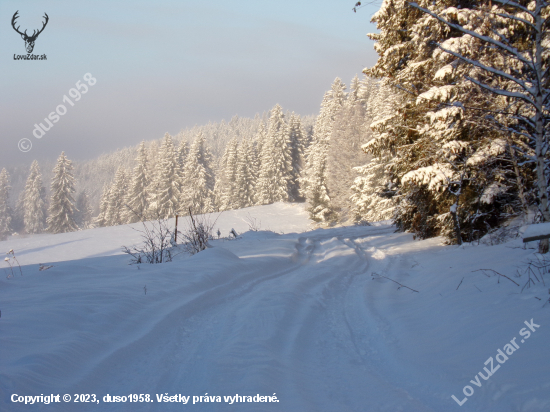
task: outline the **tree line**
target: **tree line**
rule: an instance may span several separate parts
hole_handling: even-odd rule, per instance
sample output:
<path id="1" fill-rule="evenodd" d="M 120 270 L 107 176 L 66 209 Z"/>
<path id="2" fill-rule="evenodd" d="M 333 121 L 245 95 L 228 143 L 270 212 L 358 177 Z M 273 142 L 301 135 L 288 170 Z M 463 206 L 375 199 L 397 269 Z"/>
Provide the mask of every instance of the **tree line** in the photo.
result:
<path id="1" fill-rule="evenodd" d="M 305 201 L 311 219 L 324 224 L 392 219 L 400 230 L 412 232 L 419 239 L 443 235 L 450 244 L 476 240 L 515 218 L 550 221 L 548 201 L 549 158 L 548 139 L 550 133 L 549 28 L 550 5 L 544 1 L 484 1 L 473 3 L 459 0 L 429 1 L 385 0 L 371 20 L 377 24 L 380 33 L 370 34 L 380 58 L 375 65 L 351 81 L 349 91 L 338 77 L 325 94 L 312 128 L 304 129 L 302 118 L 294 114 L 285 116 L 277 104 L 266 117 L 255 119 L 256 132 L 242 136 L 234 130 L 216 147 L 221 156 L 217 160 L 199 130 L 193 139 L 165 136 L 159 146 L 140 144 L 133 172 L 121 166 L 102 192 L 99 215 L 92 221 L 85 207 L 75 205 L 80 225 L 106 226 L 133 222 L 143 218 L 168 218 L 191 207 L 196 214 L 282 201 Z M 7 173 L 0 174 L 0 232 L 9 226 Z M 32 210 L 45 210 L 40 200 L 40 184 L 27 184 L 24 197 L 34 205 Z M 28 218 L 28 231 L 42 230 Z M 549 246 L 542 241 L 541 252 Z M 86 195 L 79 202 L 86 204 Z"/>

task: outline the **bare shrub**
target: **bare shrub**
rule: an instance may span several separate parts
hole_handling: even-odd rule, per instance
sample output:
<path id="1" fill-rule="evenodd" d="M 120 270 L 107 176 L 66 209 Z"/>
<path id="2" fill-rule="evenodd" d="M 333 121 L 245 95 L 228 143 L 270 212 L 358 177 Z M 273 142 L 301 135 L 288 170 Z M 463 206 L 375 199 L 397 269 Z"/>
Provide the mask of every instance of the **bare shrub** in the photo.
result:
<path id="1" fill-rule="evenodd" d="M 168 221 L 165 219 L 158 219 L 150 222 L 142 221 L 142 229 L 134 229 L 141 234 L 142 241 L 141 245 L 128 247 L 124 245 L 122 248 L 123 252 L 131 256 L 131 263 L 135 264 L 148 263 L 152 264 L 172 261 L 173 255 L 172 251 L 173 243 L 173 232 L 168 226 Z"/>
<path id="2" fill-rule="evenodd" d="M 257 231 L 261 230 L 261 221 L 259 221 L 255 218 L 250 215 L 250 213 L 247 213 L 247 215 L 245 219 L 245 221 L 248 225 L 250 231 Z"/>
<path id="3" fill-rule="evenodd" d="M 12 277 L 13 277 L 14 273 L 13 268 L 16 264 L 12 264 L 11 259 L 13 259 L 17 265 L 19 269 L 21 276 L 23 275 L 21 266 L 18 261 L 15 255 L 15 253 L 13 249 L 9 249 L 11 250 L 6 254 L 9 256 L 4 259 L 6 263 L 8 263 L 11 272 L 12 273 L 7 276 L 8 279 Z"/>
<path id="4" fill-rule="evenodd" d="M 123 252 L 131 256 L 131 264 L 171 262 L 176 255 L 183 252 L 193 255 L 209 247 L 209 240 L 213 240 L 212 231 L 217 219 L 211 223 L 209 216 L 205 215 L 194 216 L 190 207 L 189 210 L 189 218 L 187 221 L 187 226 L 181 231 L 177 231 L 178 236 L 176 236 L 176 232 L 169 227 L 167 219 L 162 219 L 158 218 L 153 221 L 145 221 L 143 216 L 135 212 L 140 218 L 142 225 L 142 229 L 134 229 L 141 234 L 142 241 L 141 245 L 129 247 L 125 246 L 122 247 Z M 181 239 L 181 247 L 178 246 L 176 239 Z"/>
<path id="5" fill-rule="evenodd" d="M 546 286 L 544 276 L 550 272 L 550 258 L 549 258 L 542 254 L 534 254 L 534 258 L 530 259 L 522 270 L 517 271 L 518 276 L 523 276 L 524 274 L 528 278 L 521 291 L 523 292 L 524 288 L 529 288 L 537 283 L 543 283 L 544 286 Z"/>
<path id="6" fill-rule="evenodd" d="M 354 222 L 354 226 L 371 226 L 371 223 L 368 221 L 364 219 L 360 219 L 360 220 Z"/>
<path id="7" fill-rule="evenodd" d="M 209 247 L 209 241 L 214 239 L 212 234 L 213 228 L 217 220 L 211 223 L 209 215 L 202 215 L 194 216 L 190 207 L 189 210 L 189 218 L 187 221 L 187 227 L 182 232 L 178 231 L 183 239 L 183 249 L 186 253 L 193 255 Z"/>
<path id="8" fill-rule="evenodd" d="M 519 233 L 523 223 L 518 223 L 512 224 L 508 223 L 500 227 L 489 230 L 485 236 L 480 240 L 480 242 L 490 246 L 502 244 L 519 237 Z"/>

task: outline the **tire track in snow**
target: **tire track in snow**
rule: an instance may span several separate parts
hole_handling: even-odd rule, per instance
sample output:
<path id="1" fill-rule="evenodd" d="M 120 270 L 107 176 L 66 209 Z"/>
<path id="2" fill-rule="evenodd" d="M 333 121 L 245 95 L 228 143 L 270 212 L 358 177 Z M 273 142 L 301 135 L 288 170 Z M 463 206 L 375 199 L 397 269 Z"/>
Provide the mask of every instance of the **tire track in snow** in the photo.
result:
<path id="1" fill-rule="evenodd" d="M 212 395 L 257 394 L 278 394 L 281 403 L 274 405 L 238 405 L 238 410 L 324 411 L 341 410 L 351 411 L 386 410 L 429 411 L 421 406 L 401 410 L 401 406 L 415 403 L 390 372 L 379 370 L 385 366 L 372 360 L 380 351 L 372 349 L 384 344 L 368 334 L 376 331 L 373 322 L 367 322 L 365 318 L 373 315 L 365 305 L 365 284 L 370 280 L 366 273 L 369 261 L 368 254 L 352 239 L 389 233 L 387 229 L 377 230 L 364 230 L 349 239 L 342 239 L 337 229 L 324 235 L 301 236 L 295 246 L 295 253 L 291 256 L 259 264 L 252 259 L 242 259 L 241 273 L 235 278 L 194 295 L 185 297 L 136 340 L 123 344 L 100 363 L 74 388 L 85 388 L 108 375 L 101 387 L 122 387 L 129 393 L 179 393 L 202 395 L 206 392 Z M 140 385 L 148 368 L 157 369 L 159 364 L 163 366 L 163 376 L 150 377 L 147 392 Z M 180 410 L 182 405 L 165 405 L 162 410 Z M 150 410 L 151 405 L 134 404 L 136 410 Z M 192 406 L 198 410 L 214 410 L 206 404 Z M 123 405 L 111 405 L 105 410 L 124 410 Z"/>
<path id="2" fill-rule="evenodd" d="M 398 347 L 394 344 L 400 341 L 392 332 L 392 321 L 388 314 L 382 313 L 375 303 L 379 299 L 388 299 L 390 293 L 394 299 L 398 292 L 391 282 L 385 280 L 383 289 L 379 287 L 377 282 L 373 282 L 370 276 L 374 271 L 391 276 L 396 264 L 396 257 L 387 254 L 366 242 L 359 244 L 350 239 L 358 253 L 370 261 L 368 279 L 361 285 L 349 288 L 348 295 L 345 300 L 347 325 L 350 329 L 350 333 L 359 337 L 354 339 L 364 341 L 371 352 L 362 351 L 361 354 L 370 365 L 373 371 L 377 371 L 378 377 L 389 385 L 399 390 L 403 396 L 404 403 L 395 406 L 407 411 L 435 411 L 418 397 L 419 392 L 428 399 L 435 396 L 432 389 L 433 379 L 427 376 L 417 369 L 411 370 L 406 363 L 398 359 Z M 363 330 L 368 330 L 376 336 L 376 338 L 366 337 Z M 426 387 L 422 382 L 432 382 L 432 386 Z M 367 251 L 362 247 L 368 247 Z M 371 258 L 376 255 L 376 259 Z"/>
<path id="3" fill-rule="evenodd" d="M 285 261 L 277 260 L 277 264 L 269 265 L 272 267 L 288 266 L 283 270 L 275 270 L 259 271 L 260 268 L 253 258 L 243 273 L 227 282 L 197 293 L 171 309 L 151 325 L 138 337 L 127 342 L 122 342 L 107 354 L 103 354 L 100 360 L 90 366 L 86 376 L 73 386 L 72 391 L 86 393 L 86 389 L 100 382 L 105 393 L 109 393 L 108 388 L 114 385 L 108 382 L 101 382 L 103 378 L 117 373 L 126 374 L 134 369 L 135 374 L 130 373 L 128 378 L 118 377 L 116 387 L 124 387 L 127 393 L 136 393 L 142 375 L 147 365 L 156 368 L 159 362 L 169 364 L 169 360 L 162 359 L 171 353 L 181 351 L 179 347 L 164 343 L 168 341 L 177 341 L 176 333 L 170 325 L 178 325 L 179 334 L 183 331 L 188 323 L 207 322 L 222 312 L 224 307 L 248 295 L 256 293 L 255 289 L 259 284 L 274 281 L 296 270 L 301 265 L 291 260 L 307 260 L 312 248 L 294 259 Z M 168 371 L 160 380 L 160 384 L 155 385 L 158 393 L 163 393 L 167 387 L 173 386 L 174 379 L 178 375 Z M 195 353 L 205 349 L 203 345 L 195 345 Z M 136 368 L 136 354 L 142 354 L 138 362 L 142 365 Z M 119 410 L 116 405 L 103 405 L 114 410 Z M 144 388 L 139 388 L 139 393 L 152 393 L 150 388 L 148 392 L 143 392 Z M 159 340 L 161 351 L 157 351 L 151 348 L 159 348 Z M 134 377 L 137 384 L 132 384 Z M 224 267 L 223 273 L 229 269 Z M 134 404 L 138 409 L 140 404 Z"/>

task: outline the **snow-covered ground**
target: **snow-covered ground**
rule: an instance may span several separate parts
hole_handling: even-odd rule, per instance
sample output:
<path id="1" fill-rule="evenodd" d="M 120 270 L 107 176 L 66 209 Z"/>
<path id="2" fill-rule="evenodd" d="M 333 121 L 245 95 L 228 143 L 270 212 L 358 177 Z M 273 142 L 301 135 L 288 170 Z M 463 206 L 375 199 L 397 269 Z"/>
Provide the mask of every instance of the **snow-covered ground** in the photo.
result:
<path id="1" fill-rule="evenodd" d="M 4 271 L 0 283 L 0 411 L 282 411 L 286 412 L 417 411 L 550 411 L 550 305 L 542 306 L 549 297 L 550 275 L 520 293 L 528 278 L 513 276 L 524 261 L 533 257 L 534 249 L 523 249 L 520 239 L 499 246 L 469 245 L 462 247 L 441 245 L 441 239 L 418 241 L 386 224 L 367 226 L 311 230 L 302 205 L 278 204 L 223 213 L 216 223 L 225 237 L 232 227 L 241 234 L 247 230 L 247 215 L 257 219 L 265 231 L 243 233 L 239 240 L 213 240 L 212 247 L 192 257 L 179 256 L 173 263 L 131 266 L 119 247 L 137 242 L 140 235 L 129 226 L 96 229 L 58 235 L 37 235 L 0 242 L 0 250 L 14 249 L 24 273 L 7 280 Z M 61 395 L 59 403 L 27 405 L 10 401 L 13 396 Z M 150 395 L 151 403 L 105 403 L 106 396 Z M 63 403 L 62 395 L 94 394 L 99 403 Z M 278 402 L 229 402 L 236 396 L 276 396 Z M 159 402 L 157 396 L 189 395 L 188 404 Z M 205 396 L 220 396 L 221 402 L 203 402 Z M 47 271 L 38 271 L 38 263 L 54 265 Z M 511 278 L 504 277 L 477 269 L 491 269 Z M 193 404 L 193 396 L 203 396 L 202 402 Z"/>

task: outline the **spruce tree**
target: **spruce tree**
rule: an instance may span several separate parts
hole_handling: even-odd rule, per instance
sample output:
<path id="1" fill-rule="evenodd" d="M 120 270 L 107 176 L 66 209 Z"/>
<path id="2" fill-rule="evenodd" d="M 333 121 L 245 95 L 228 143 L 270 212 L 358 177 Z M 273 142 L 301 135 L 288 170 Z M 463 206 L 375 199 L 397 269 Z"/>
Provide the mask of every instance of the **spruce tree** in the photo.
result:
<path id="1" fill-rule="evenodd" d="M 155 170 L 156 172 L 157 163 L 160 157 L 160 145 L 158 140 L 155 140 L 149 143 L 147 158 L 148 162 L 149 169 L 153 174 Z M 154 179 L 151 175 L 150 184 L 155 184 Z"/>
<path id="2" fill-rule="evenodd" d="M 301 200 L 300 191 L 300 181 L 299 181 L 304 165 L 304 158 L 306 146 L 306 137 L 302 128 L 300 116 L 293 114 L 290 117 L 288 126 L 289 130 L 289 137 L 291 149 L 291 160 L 292 158 L 291 175 L 289 181 L 289 197 L 291 201 Z"/>
<path id="3" fill-rule="evenodd" d="M 119 167 L 117 171 L 113 182 L 110 187 L 105 220 L 107 226 L 113 226 L 120 225 L 125 223 L 124 219 L 127 209 L 125 202 L 128 184 L 126 172 L 123 167 Z"/>
<path id="4" fill-rule="evenodd" d="M 91 227 L 93 210 L 91 205 L 87 191 L 83 190 L 78 193 L 76 200 L 76 204 L 75 221 L 80 229 L 87 229 Z"/>
<path id="5" fill-rule="evenodd" d="M 180 168 L 181 172 L 182 171 L 185 165 L 186 159 L 189 152 L 189 146 L 187 140 L 183 139 L 178 147 L 177 152 L 177 157 Z"/>
<path id="6" fill-rule="evenodd" d="M 347 102 L 350 106 L 354 104 L 361 99 L 362 96 L 361 83 L 358 76 L 356 75 L 355 75 L 351 82 L 350 87 L 350 91 L 347 97 Z"/>
<path id="7" fill-rule="evenodd" d="M 45 228 L 45 210 L 44 189 L 42 183 L 42 179 L 38 163 L 35 159 L 31 166 L 29 175 L 25 187 L 23 204 L 24 216 L 24 223 L 25 231 L 30 234 L 39 233 L 43 232 Z"/>
<path id="8" fill-rule="evenodd" d="M 237 154 L 237 161 L 235 183 L 235 208 L 243 208 L 251 206 L 255 204 L 255 189 L 257 177 L 257 157 L 253 145 L 248 139 L 244 139 L 239 146 Z"/>
<path id="9" fill-rule="evenodd" d="M 179 212 L 181 195 L 180 193 L 181 187 L 181 179 L 179 163 L 172 138 L 168 133 L 166 133 L 161 146 L 155 172 L 154 180 L 154 184 L 152 188 L 152 197 L 150 209 L 153 217 L 163 219 L 173 217 Z"/>
<path id="10" fill-rule="evenodd" d="M 352 81 L 352 88 L 342 109 L 336 114 L 331 134 L 329 138 L 327 164 L 327 188 L 331 198 L 330 206 L 333 211 L 339 215 L 340 220 L 347 220 L 352 217 L 352 206 L 350 198 L 352 194 L 351 187 L 356 177 L 357 172 L 353 169 L 363 164 L 369 159 L 361 149 L 362 144 L 367 142 L 370 138 L 371 133 L 367 126 L 368 119 L 366 115 L 366 103 L 361 90 L 361 84 L 357 76 Z"/>
<path id="11" fill-rule="evenodd" d="M 327 186 L 327 159 L 330 139 L 336 115 L 342 108 L 346 99 L 345 86 L 338 77 L 331 86 L 331 90 L 325 94 L 321 106 L 321 110 L 315 124 L 313 135 L 313 141 L 306 151 L 306 163 L 302 177 L 300 181 L 302 186 L 301 190 L 308 203 L 308 209 L 311 219 L 316 221 L 323 222 L 333 221 L 337 219 L 337 215 L 334 211 L 330 203 L 330 198 Z"/>
<path id="12" fill-rule="evenodd" d="M 261 157 L 262 150 L 263 146 L 266 141 L 266 127 L 264 122 L 262 122 L 259 127 L 257 132 L 255 136 L 255 141 L 256 153 L 257 153 L 259 157 Z M 259 163 L 257 167 L 261 167 L 261 164 Z M 259 158 L 259 162 L 262 162 L 261 161 Z"/>
<path id="13" fill-rule="evenodd" d="M 105 185 L 102 192 L 99 209 L 99 213 L 95 220 L 95 226 L 102 227 L 107 226 L 107 212 L 109 203 L 110 193 L 110 185 Z"/>
<path id="14" fill-rule="evenodd" d="M 520 127 L 520 133 L 509 133 L 515 128 L 509 124 L 499 130 L 493 126 L 501 122 L 504 112 L 516 114 L 508 118 L 513 125 L 522 124 L 520 117 L 529 110 L 515 99 L 528 89 L 527 94 L 534 90 L 527 84 L 540 85 L 537 68 L 548 74 L 542 65 L 523 66 L 534 54 L 523 54 L 533 38 L 525 34 L 536 26 L 524 26 L 523 13 L 528 9 L 521 6 L 514 11 L 517 3 L 481 1 L 467 4 L 458 0 L 409 2 L 405 0 L 384 3 L 373 19 L 377 24 L 380 33 L 368 35 L 376 42 L 375 47 L 380 56 L 375 66 L 365 72 L 374 77 L 383 78 L 382 85 L 391 86 L 398 97 L 389 116 L 374 123 L 374 138 L 365 147 L 367 152 L 379 158 L 391 159 L 386 166 L 395 196 L 395 223 L 399 229 L 413 232 L 420 238 L 444 234 L 451 243 L 477 239 L 494 225 L 524 209 L 522 178 L 513 164 L 528 164 L 529 155 L 517 162 L 517 151 L 505 149 L 507 145 L 513 149 L 523 146 L 532 126 Z M 497 144 L 499 149 L 487 156 L 494 144 L 509 138 L 516 142 Z M 497 188 L 499 196 L 485 196 Z M 514 49 L 523 56 L 516 61 Z M 505 97 L 494 96 L 497 91 L 503 91 Z M 518 82 L 513 81 L 516 75 L 524 78 Z M 469 159 L 486 158 L 478 163 Z M 467 24 L 466 30 L 456 22 Z M 529 7 L 537 8 L 535 0 Z M 532 173 L 523 169 L 526 176 Z M 492 204 L 483 203 L 489 198 Z M 496 165 L 500 173 L 494 173 Z M 549 32 L 543 28 L 541 34 Z"/>
<path id="15" fill-rule="evenodd" d="M 288 126 L 284 120 L 284 115 L 280 106 L 276 105 L 271 112 L 266 137 L 262 146 L 261 159 L 261 163 L 257 188 L 258 203 L 263 204 L 269 204 L 275 202 L 289 200 L 289 191 L 291 186 L 292 176 L 292 156 L 291 145 Z"/>
<path id="16" fill-rule="evenodd" d="M 212 168 L 212 158 L 210 150 L 206 144 L 203 134 L 199 133 L 190 148 L 184 171 L 184 181 L 185 189 L 182 194 L 182 212 L 185 212 L 190 207 L 193 213 L 209 213 L 214 211 L 214 190 L 215 180 Z"/>
<path id="17" fill-rule="evenodd" d="M 9 205 L 10 180 L 9 175 L 4 167 L 0 173 L 0 240 L 5 240 L 11 232 L 11 211 Z"/>
<path id="18" fill-rule="evenodd" d="M 134 223 L 146 219 L 148 208 L 149 210 L 149 172 L 147 158 L 147 150 L 145 146 L 145 142 L 142 142 L 138 149 L 138 156 L 136 159 L 137 164 L 134 170 L 132 178 L 126 198 L 126 204 L 124 221 L 127 223 Z"/>
<path id="19" fill-rule="evenodd" d="M 238 143 L 236 138 L 232 138 L 228 143 L 225 151 L 220 163 L 219 171 L 216 178 L 215 189 L 216 204 L 219 210 L 230 210 L 236 208 L 236 184 L 237 162 L 237 149 Z"/>
<path id="20" fill-rule="evenodd" d="M 48 225 L 48 231 L 55 233 L 60 233 L 76 231 L 78 228 L 74 220 L 75 205 L 75 201 L 72 194 L 75 192 L 72 162 L 66 157 L 64 152 L 62 152 L 53 171 L 53 175 L 51 187 L 51 197 L 47 221 Z"/>
<path id="21" fill-rule="evenodd" d="M 352 218 L 356 221 L 367 221 L 371 222 L 392 219 L 395 206 L 392 198 L 395 193 L 391 184 L 386 179 L 385 167 L 389 159 L 374 157 L 371 161 L 363 166 L 353 168 L 358 174 L 351 186 Z"/>
<path id="22" fill-rule="evenodd" d="M 12 233 L 21 232 L 25 230 L 24 217 L 25 211 L 24 207 L 25 201 L 25 190 L 22 190 L 19 194 L 18 198 L 15 204 L 15 207 L 11 209 L 11 229 Z M 46 214 L 46 211 L 43 213 Z"/>
<path id="23" fill-rule="evenodd" d="M 395 115 L 394 110 L 400 103 L 398 91 L 385 83 L 381 84 L 372 80 L 364 86 L 369 92 L 363 96 L 367 104 L 365 123 L 369 125 L 366 133 L 368 141 L 360 148 L 369 154 L 365 157 L 369 160 L 365 165 L 353 167 L 357 175 L 351 187 L 352 217 L 357 221 L 373 221 L 386 220 L 392 218 L 395 210 L 395 195 L 397 187 L 397 183 L 387 171 L 391 170 L 394 159 L 390 152 L 380 149 L 375 152 L 371 151 L 370 147 L 376 147 L 380 139 L 384 139 L 387 133 L 395 133 L 394 122 L 399 120 Z"/>

